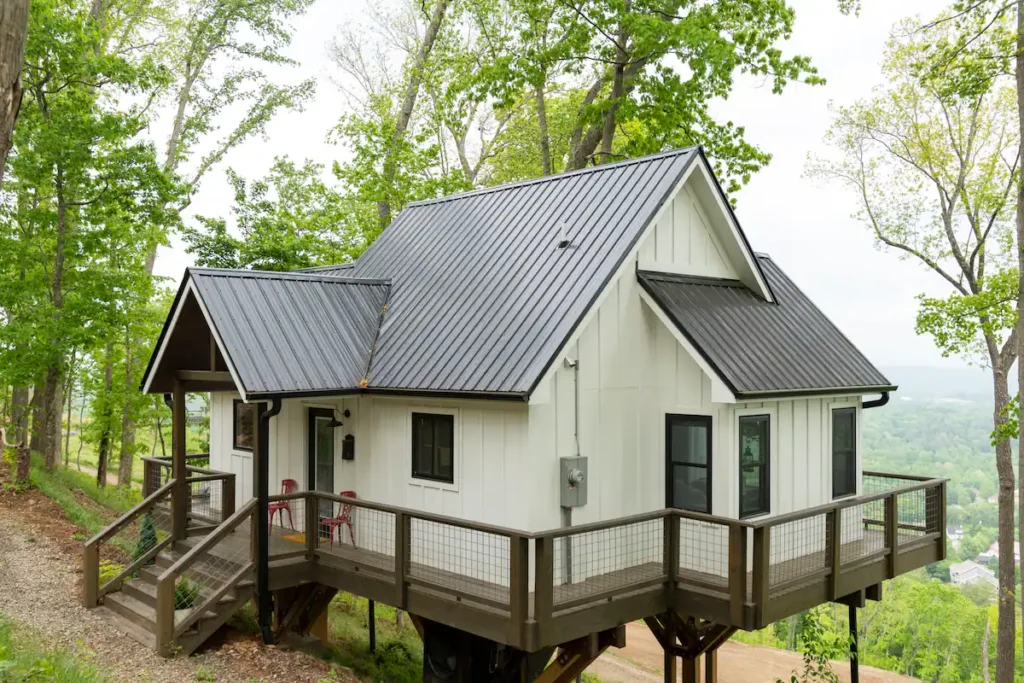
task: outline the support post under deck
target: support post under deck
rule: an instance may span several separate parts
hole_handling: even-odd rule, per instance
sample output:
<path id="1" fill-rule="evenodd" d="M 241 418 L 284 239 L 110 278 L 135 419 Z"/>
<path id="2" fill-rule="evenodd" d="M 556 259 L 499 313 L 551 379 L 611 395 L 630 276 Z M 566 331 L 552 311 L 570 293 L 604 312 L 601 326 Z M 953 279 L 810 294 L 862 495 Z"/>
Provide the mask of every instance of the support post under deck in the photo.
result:
<path id="1" fill-rule="evenodd" d="M 858 641 L 857 610 L 856 604 L 852 603 L 849 606 L 850 651 L 850 665 L 851 683 L 859 683 Z"/>

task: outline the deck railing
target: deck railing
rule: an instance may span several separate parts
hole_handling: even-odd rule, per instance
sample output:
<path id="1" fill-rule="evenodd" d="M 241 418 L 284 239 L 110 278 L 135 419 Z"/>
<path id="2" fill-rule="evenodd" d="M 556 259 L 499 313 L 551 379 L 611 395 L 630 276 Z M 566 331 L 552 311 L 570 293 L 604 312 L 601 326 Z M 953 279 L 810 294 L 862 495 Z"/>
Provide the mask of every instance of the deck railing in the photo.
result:
<path id="1" fill-rule="evenodd" d="M 232 515 L 235 510 L 235 474 L 211 469 L 193 464 L 186 464 L 188 505 L 187 512 L 189 536 L 207 533 Z M 142 458 L 144 464 L 143 495 L 147 496 L 168 482 L 172 480 L 172 466 L 170 458 L 159 457 L 153 458 Z M 209 463 L 209 453 L 191 454 L 186 456 L 186 463 Z"/>
<path id="2" fill-rule="evenodd" d="M 547 642 L 546 634 L 566 634 L 566 628 L 594 610 L 623 619 L 630 611 L 614 607 L 619 603 L 676 605 L 687 600 L 687 613 L 728 622 L 743 628 L 757 628 L 821 602 L 836 599 L 917 566 L 944 557 L 945 480 L 865 473 L 865 480 L 890 482 L 885 488 L 811 509 L 749 522 L 672 509 L 539 533 L 529 533 L 314 491 L 271 499 L 290 501 L 296 528 L 281 531 L 295 543 L 305 544 L 306 556 L 321 570 L 365 584 L 372 578 L 381 591 L 369 596 L 412 611 L 434 608 L 439 598 L 480 612 L 478 631 L 492 629 L 491 637 L 522 647 Z M 271 544 L 271 559 L 301 556 L 301 549 Z M 351 526 L 337 521 L 346 505 Z M 279 512 L 274 527 L 283 526 Z M 491 623 L 483 615 L 499 617 Z"/>

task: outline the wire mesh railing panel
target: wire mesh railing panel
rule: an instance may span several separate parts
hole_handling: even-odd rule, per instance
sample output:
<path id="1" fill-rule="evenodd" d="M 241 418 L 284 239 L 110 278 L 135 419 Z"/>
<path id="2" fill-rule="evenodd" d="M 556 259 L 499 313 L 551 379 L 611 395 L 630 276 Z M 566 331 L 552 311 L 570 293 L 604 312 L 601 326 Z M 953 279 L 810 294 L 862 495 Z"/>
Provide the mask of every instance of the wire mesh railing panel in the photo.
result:
<path id="1" fill-rule="evenodd" d="M 939 531 L 937 496 L 939 487 L 934 487 L 901 493 L 897 495 L 897 536 L 899 545 L 903 545 L 914 541 L 934 531 Z"/>
<path id="2" fill-rule="evenodd" d="M 408 575 L 410 579 L 424 581 L 466 596 L 507 604 L 509 597 L 510 540 L 508 536 L 420 518 L 412 517 L 409 521 L 409 560 Z"/>
<path id="3" fill-rule="evenodd" d="M 789 584 L 814 575 L 828 567 L 827 549 L 832 541 L 829 537 L 826 513 L 821 513 L 804 518 L 782 523 L 769 528 L 770 556 L 769 587 L 773 588 L 785 584 Z"/>
<path id="4" fill-rule="evenodd" d="M 885 550 L 885 499 L 878 499 L 840 509 L 840 564 L 850 563 Z"/>
<path id="5" fill-rule="evenodd" d="M 195 617 L 194 611 L 200 608 L 213 596 L 230 583 L 237 582 L 241 574 L 243 578 L 252 575 L 252 569 L 247 567 L 252 562 L 252 527 L 254 506 L 250 506 L 250 514 L 234 526 L 203 552 L 190 564 L 174 577 L 174 605 L 176 626 Z M 198 537 L 194 542 L 203 542 L 204 538 Z"/>
<path id="6" fill-rule="evenodd" d="M 315 543 L 320 554 L 326 556 L 345 557 L 387 572 L 393 572 L 395 568 L 394 556 L 395 550 L 395 513 L 361 506 L 355 503 L 335 501 L 317 498 L 318 536 Z"/>
<path id="7" fill-rule="evenodd" d="M 188 478 L 188 516 L 190 525 L 217 525 L 225 520 L 225 488 L 229 485 L 234 487 L 234 480 L 228 474 L 222 478 L 212 479 L 206 476 Z M 227 516 L 234 511 L 229 510 Z"/>
<path id="8" fill-rule="evenodd" d="M 701 520 L 695 520 L 682 517 L 679 520 L 679 568 L 682 581 L 699 581 L 725 587 L 728 583 L 729 573 L 729 526 Z"/>
<path id="9" fill-rule="evenodd" d="M 273 500 L 268 505 L 268 520 L 269 538 L 268 551 L 271 560 L 284 555 L 292 555 L 306 550 L 306 538 L 305 534 L 306 520 L 306 499 L 304 494 L 285 500 Z"/>
<path id="10" fill-rule="evenodd" d="M 116 588 L 110 584 L 136 561 L 143 560 L 137 568 L 121 580 L 135 577 L 142 567 L 153 564 L 156 560 L 154 550 L 163 542 L 169 539 L 171 532 L 171 521 L 168 492 L 162 496 L 150 510 L 135 517 L 110 536 L 99 542 L 99 584 L 101 593 L 110 588 Z M 148 559 L 143 559 L 148 555 L 152 556 Z"/>
<path id="11" fill-rule="evenodd" d="M 554 539 L 553 547 L 554 603 L 556 607 L 560 604 L 615 590 L 627 590 L 630 586 L 648 582 L 666 576 L 664 540 L 665 519 L 661 517 L 603 529 L 572 534 Z"/>
<path id="12" fill-rule="evenodd" d="M 907 478 L 896 475 L 865 473 L 862 477 L 863 494 L 867 495 L 877 493 L 881 493 L 908 486 L 917 483 L 921 480 L 914 478 Z"/>

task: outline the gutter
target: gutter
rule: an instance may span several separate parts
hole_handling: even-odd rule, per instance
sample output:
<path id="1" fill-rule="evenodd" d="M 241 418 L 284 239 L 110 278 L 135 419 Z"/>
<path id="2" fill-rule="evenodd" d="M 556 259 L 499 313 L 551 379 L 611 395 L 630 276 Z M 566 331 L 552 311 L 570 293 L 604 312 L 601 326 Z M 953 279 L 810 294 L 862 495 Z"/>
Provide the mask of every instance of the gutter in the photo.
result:
<path id="1" fill-rule="evenodd" d="M 880 398 L 868 401 L 862 402 L 862 410 L 885 406 L 890 400 L 890 391 L 882 391 Z"/>

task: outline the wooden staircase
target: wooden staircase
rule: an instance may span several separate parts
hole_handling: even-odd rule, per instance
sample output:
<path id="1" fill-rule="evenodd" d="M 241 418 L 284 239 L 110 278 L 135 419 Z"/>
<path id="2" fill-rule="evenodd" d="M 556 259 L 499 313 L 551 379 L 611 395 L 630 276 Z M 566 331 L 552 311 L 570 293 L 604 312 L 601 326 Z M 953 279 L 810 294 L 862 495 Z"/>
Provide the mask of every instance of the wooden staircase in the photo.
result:
<path id="1" fill-rule="evenodd" d="M 108 618 L 116 628 L 147 647 L 160 650 L 157 634 L 157 588 L 160 576 L 200 542 L 204 537 L 195 537 L 174 544 L 174 549 L 159 552 L 153 564 L 140 569 L 137 577 L 126 580 L 118 591 L 106 594 L 97 612 Z M 190 654 L 211 636 L 234 614 L 251 599 L 254 593 L 254 583 L 250 578 L 234 583 L 230 591 L 217 599 L 213 605 L 203 610 L 197 621 L 175 639 L 170 654 Z M 227 565 L 222 561 L 218 561 L 215 574 L 207 561 L 199 560 L 189 568 L 189 576 L 199 580 L 197 585 L 211 585 L 222 579 L 226 568 L 233 574 L 243 567 Z M 210 589 L 202 588 L 195 603 L 203 606 L 212 595 Z M 177 610 L 176 620 L 191 616 L 190 610 Z"/>

